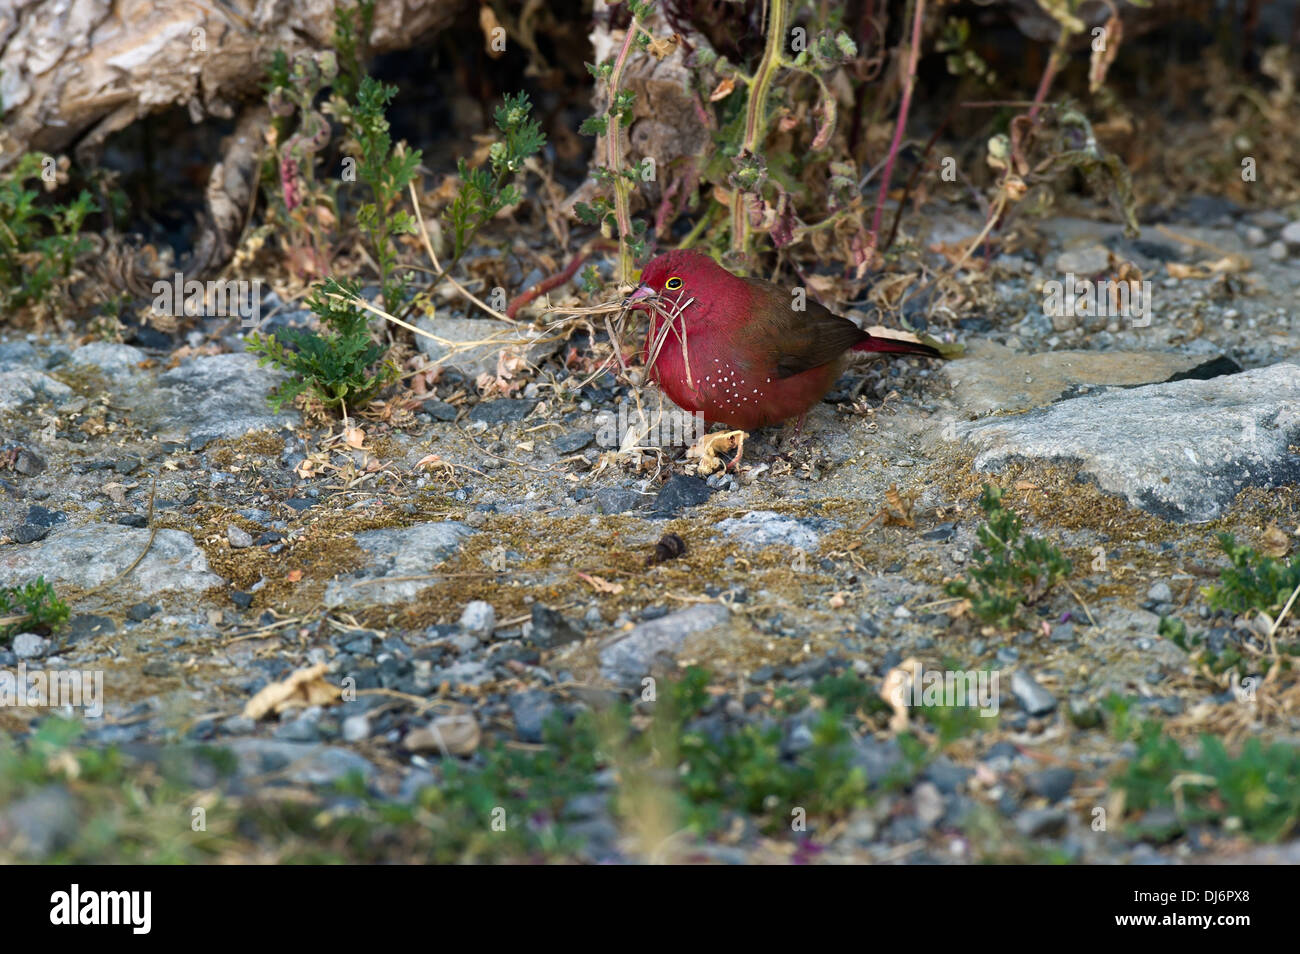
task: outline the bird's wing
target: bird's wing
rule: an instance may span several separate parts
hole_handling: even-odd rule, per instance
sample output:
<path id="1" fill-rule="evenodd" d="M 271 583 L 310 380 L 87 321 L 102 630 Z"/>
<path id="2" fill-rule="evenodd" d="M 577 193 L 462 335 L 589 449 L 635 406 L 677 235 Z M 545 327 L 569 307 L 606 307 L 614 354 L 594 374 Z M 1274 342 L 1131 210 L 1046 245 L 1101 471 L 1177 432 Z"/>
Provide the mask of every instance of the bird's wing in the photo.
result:
<path id="1" fill-rule="evenodd" d="M 837 359 L 866 336 L 852 321 L 836 315 L 811 298 L 805 298 L 803 310 L 796 310 L 789 289 L 761 279 L 748 278 L 754 302 L 753 317 L 750 324 L 761 350 L 770 357 L 779 378 L 786 378 L 826 364 Z"/>

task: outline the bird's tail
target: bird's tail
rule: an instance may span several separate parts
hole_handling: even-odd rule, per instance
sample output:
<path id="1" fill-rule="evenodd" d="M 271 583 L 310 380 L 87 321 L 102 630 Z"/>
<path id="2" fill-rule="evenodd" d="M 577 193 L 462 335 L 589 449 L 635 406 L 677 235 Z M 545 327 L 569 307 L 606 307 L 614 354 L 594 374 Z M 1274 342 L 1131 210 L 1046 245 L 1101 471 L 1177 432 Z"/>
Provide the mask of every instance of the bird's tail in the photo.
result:
<path id="1" fill-rule="evenodd" d="M 916 341 L 870 334 L 864 332 L 865 337 L 850 349 L 854 351 L 909 354 L 915 354 L 938 358 L 943 358 L 942 353 L 930 346 Z"/>

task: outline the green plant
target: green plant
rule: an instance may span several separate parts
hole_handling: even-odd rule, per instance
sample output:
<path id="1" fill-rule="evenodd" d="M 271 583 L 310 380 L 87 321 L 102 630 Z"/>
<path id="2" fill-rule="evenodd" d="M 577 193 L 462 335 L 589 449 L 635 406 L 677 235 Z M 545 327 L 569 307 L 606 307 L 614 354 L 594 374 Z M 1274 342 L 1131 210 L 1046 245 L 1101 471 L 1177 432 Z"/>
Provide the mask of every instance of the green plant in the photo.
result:
<path id="1" fill-rule="evenodd" d="M 422 157 L 420 150 L 410 150 L 404 142 L 393 145 L 385 112 L 397 89 L 366 76 L 361 79 L 355 101 L 346 117 L 350 131 L 361 151 L 356 173 L 370 189 L 372 199 L 358 208 L 357 223 L 367 237 L 379 271 L 381 291 L 387 309 L 392 313 L 398 311 L 405 293 L 406 278 L 395 273 L 397 261 L 396 236 L 416 232 L 415 220 L 406 210 L 395 208 L 404 200 L 407 186 L 414 178 Z"/>
<path id="2" fill-rule="evenodd" d="M 968 600 L 973 614 L 982 621 L 1003 628 L 1012 626 L 1023 608 L 1036 602 L 1072 572 L 1072 566 L 1057 548 L 1041 538 L 1022 534 L 1021 520 L 1014 512 L 1003 507 L 1001 488 L 984 485 L 979 503 L 988 520 L 976 531 L 981 545 L 974 548 L 971 559 L 974 565 L 967 578 L 949 582 L 945 588 L 947 594 Z"/>
<path id="3" fill-rule="evenodd" d="M 1232 565 L 1220 571 L 1220 584 L 1205 589 L 1204 593 L 1210 606 L 1239 614 L 1261 611 L 1271 615 L 1279 612 L 1300 585 L 1300 560 L 1285 561 L 1261 555 L 1251 548 L 1238 544 L 1232 534 L 1220 533 L 1217 539 Z"/>
<path id="4" fill-rule="evenodd" d="M 1169 617 L 1161 617 L 1158 629 L 1159 634 L 1187 652 L 1192 663 L 1202 665 L 1214 676 L 1233 670 L 1243 677 L 1260 671 L 1261 662 L 1244 657 L 1234 646 L 1226 646 L 1222 652 L 1214 652 L 1208 645 L 1203 634 L 1190 634 L 1184 621 Z"/>
<path id="5" fill-rule="evenodd" d="M 635 92 L 621 88 L 622 75 L 633 46 L 645 50 L 654 42 L 654 37 L 641 23 L 653 11 L 653 0 L 629 0 L 627 6 L 632 18 L 618 56 L 597 64 L 586 64 L 588 70 L 597 81 L 605 84 L 606 102 L 605 112 L 588 117 L 580 127 L 580 134 L 603 136 L 605 149 L 602 164 L 593 169 L 593 177 L 597 183 L 610 189 L 614 202 L 601 195 L 593 204 L 578 203 L 573 211 L 586 224 L 597 225 L 607 237 L 612 228 L 617 228 L 619 245 L 618 279 L 624 283 L 630 282 L 632 261 L 643 257 L 645 252 L 646 224 L 642 221 L 632 222 L 630 207 L 631 185 L 639 180 L 640 170 L 622 167 L 621 132 L 632 123 Z"/>
<path id="6" fill-rule="evenodd" d="M 18 633 L 35 630 L 50 632 L 69 617 L 69 608 L 66 603 L 58 598 L 53 587 L 41 577 L 21 587 L 0 587 L 0 640 L 8 640 Z"/>
<path id="7" fill-rule="evenodd" d="M 338 222 L 337 181 L 318 179 L 317 168 L 320 153 L 329 145 L 332 127 L 324 112 L 315 105 L 319 96 L 338 76 L 338 64 L 334 52 L 300 53 L 290 62 L 281 50 L 274 53 L 266 81 L 267 103 L 273 118 L 273 137 L 264 174 L 268 204 L 272 216 L 284 229 L 282 239 L 291 272 L 307 280 L 327 274 L 333 256 Z"/>
<path id="8" fill-rule="evenodd" d="M 1248 739 L 1236 756 L 1230 755 L 1217 737 L 1202 735 L 1198 752 L 1190 753 L 1156 721 L 1146 721 L 1136 730 L 1136 753 L 1110 783 L 1125 793 L 1126 809 L 1142 811 L 1159 806 L 1172 808 L 1182 824 L 1213 823 L 1230 832 L 1239 830 L 1262 842 L 1288 838 L 1300 820 L 1300 787 L 1294 782 L 1300 775 L 1300 749 L 1280 742 L 1266 747 L 1256 738 Z"/>
<path id="9" fill-rule="evenodd" d="M 325 332 L 288 329 L 272 335 L 250 335 L 247 340 L 248 351 L 259 356 L 259 365 L 274 364 L 292 376 L 269 395 L 269 402 L 277 409 L 306 391 L 330 408 L 355 407 L 365 402 L 394 375 L 395 370 L 386 364 L 374 370 L 385 350 L 371 339 L 366 312 L 345 299 L 357 296 L 361 287 L 355 280 L 338 281 L 332 278 L 313 291 L 307 303 L 319 320 Z"/>
<path id="10" fill-rule="evenodd" d="M 282 49 L 273 53 L 263 86 L 272 120 L 271 147 L 262 175 L 270 213 L 285 234 L 281 237 L 292 272 L 308 280 L 326 275 L 337 247 L 341 228 L 337 178 L 318 177 L 318 164 L 334 135 L 329 116 L 337 118 L 360 146 L 361 162 L 344 163 L 342 179 L 354 182 L 354 171 L 371 189 L 374 200 L 358 212 L 358 220 L 375 246 L 387 297 L 395 288 L 388 276 L 395 256 L 387 240 L 408 224 L 389 212 L 411 175 L 401 178 L 402 169 L 418 165 L 419 155 L 391 149 L 383 110 L 393 93 L 364 75 L 365 45 L 373 24 L 374 0 L 362 0 L 354 5 L 336 7 L 332 50 L 299 53 L 291 61 Z M 326 103 L 317 106 L 325 89 L 330 90 Z"/>
<path id="11" fill-rule="evenodd" d="M 366 47 L 374 22 L 375 0 L 360 0 L 352 6 L 336 6 L 332 45 L 338 61 L 339 72 L 334 84 L 334 92 L 344 100 L 349 102 L 358 93 L 364 76 Z"/>
<path id="12" fill-rule="evenodd" d="M 531 105 L 525 92 L 512 96 L 507 94 L 502 105 L 495 110 L 494 119 L 502 137 L 489 148 L 487 165 L 471 169 L 464 159 L 458 161 L 460 188 L 444 212 L 444 220 L 452 235 L 452 255 L 442 271 L 448 272 L 463 255 L 476 235 L 498 212 L 521 201 L 521 192 L 512 180 L 522 170 L 527 159 L 539 152 L 547 142 L 538 122 L 531 118 Z"/>
<path id="13" fill-rule="evenodd" d="M 45 301 L 69 274 L 76 259 L 90 248 L 89 240 L 80 234 L 86 217 L 96 209 L 92 195 L 84 189 L 71 203 L 46 207 L 37 204 L 39 191 L 27 187 L 29 182 L 44 179 L 48 188 L 58 180 L 48 175 L 52 158 L 28 152 L 22 156 L 12 170 L 0 179 L 0 309 L 8 310 Z"/>

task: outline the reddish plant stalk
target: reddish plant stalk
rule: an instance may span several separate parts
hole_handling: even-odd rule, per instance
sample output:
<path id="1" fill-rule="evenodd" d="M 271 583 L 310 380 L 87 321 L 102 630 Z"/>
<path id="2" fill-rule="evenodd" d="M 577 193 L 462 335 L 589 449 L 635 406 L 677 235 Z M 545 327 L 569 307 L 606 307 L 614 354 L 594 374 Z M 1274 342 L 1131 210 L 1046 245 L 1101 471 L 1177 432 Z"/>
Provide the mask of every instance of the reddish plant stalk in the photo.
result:
<path id="1" fill-rule="evenodd" d="M 873 215 L 871 231 L 871 247 L 873 252 L 877 245 L 884 207 L 892 177 L 893 168 L 901 145 L 915 85 L 918 65 L 925 0 L 916 0 L 912 28 L 912 37 L 898 118 L 883 174 L 877 202 Z"/>

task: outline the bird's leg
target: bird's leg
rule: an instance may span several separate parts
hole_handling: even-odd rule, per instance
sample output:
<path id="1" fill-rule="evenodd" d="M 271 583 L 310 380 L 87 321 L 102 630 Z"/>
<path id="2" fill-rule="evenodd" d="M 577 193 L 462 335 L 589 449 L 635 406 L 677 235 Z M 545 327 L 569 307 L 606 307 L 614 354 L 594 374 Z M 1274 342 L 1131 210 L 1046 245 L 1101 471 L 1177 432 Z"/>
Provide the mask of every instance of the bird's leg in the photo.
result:
<path id="1" fill-rule="evenodd" d="M 703 435 L 694 446 L 688 449 L 686 455 L 688 459 L 698 458 L 697 473 L 702 475 L 709 474 L 721 467 L 728 471 L 735 471 L 739 464 L 743 453 L 744 442 L 748 435 L 744 430 L 730 430 Z M 720 454 L 735 449 L 735 458 L 724 466 Z"/>

